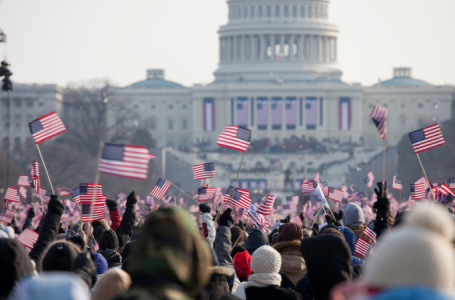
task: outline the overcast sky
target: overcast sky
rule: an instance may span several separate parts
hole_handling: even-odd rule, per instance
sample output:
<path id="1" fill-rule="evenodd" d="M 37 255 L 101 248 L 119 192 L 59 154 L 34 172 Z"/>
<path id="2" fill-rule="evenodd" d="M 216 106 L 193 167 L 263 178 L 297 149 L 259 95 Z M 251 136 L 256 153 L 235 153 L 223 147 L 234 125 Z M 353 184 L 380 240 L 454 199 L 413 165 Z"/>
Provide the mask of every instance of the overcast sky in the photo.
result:
<path id="1" fill-rule="evenodd" d="M 98 78 L 108 78 L 118 85 L 127 85 L 145 78 L 145 69 L 150 68 L 165 68 L 167 79 L 189 86 L 195 83 L 211 83 L 218 61 L 218 27 L 227 22 L 227 6 L 225 0 L 13 0 L 0 0 L 0 27 L 9 36 L 6 48 L 0 44 L 0 58 L 6 54 L 13 72 L 13 81 L 23 83 L 56 83 L 60 85 Z M 428 81 L 434 85 L 455 84 L 455 0 L 330 0 L 329 20 L 339 26 L 338 58 L 345 82 L 360 82 L 365 86 L 392 77 L 392 67 L 409 66 L 413 68 L 413 77 Z"/>

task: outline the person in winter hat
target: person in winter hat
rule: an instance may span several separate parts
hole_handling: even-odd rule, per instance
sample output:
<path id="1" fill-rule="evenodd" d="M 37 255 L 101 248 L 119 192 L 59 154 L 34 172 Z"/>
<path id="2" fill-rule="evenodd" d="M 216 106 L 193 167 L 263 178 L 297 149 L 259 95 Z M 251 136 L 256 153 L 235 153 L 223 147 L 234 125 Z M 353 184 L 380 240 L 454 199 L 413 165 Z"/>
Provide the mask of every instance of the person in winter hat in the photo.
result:
<path id="1" fill-rule="evenodd" d="M 7 298 L 17 281 L 26 276 L 34 272 L 34 268 L 32 262 L 27 254 L 26 249 L 19 241 L 7 238 L 0 238 L 0 300 L 8 299 Z"/>
<path id="2" fill-rule="evenodd" d="M 197 296 L 207 283 L 210 276 L 209 267 L 211 267 L 212 260 L 209 247 L 195 226 L 188 212 L 176 207 L 168 207 L 149 213 L 139 232 L 128 267 L 128 271 L 132 280 L 132 286 L 129 291 L 114 299 L 135 299 L 139 300 L 146 299 L 190 299 Z"/>
<path id="3" fill-rule="evenodd" d="M 339 231 L 342 233 L 347 244 L 348 244 L 351 251 L 352 257 L 351 264 L 352 266 L 357 265 L 363 264 L 366 262 L 365 261 L 355 256 L 356 239 L 354 233 L 348 228 L 343 226 L 339 226 L 341 227 L 338 227 Z"/>
<path id="4" fill-rule="evenodd" d="M 202 221 L 202 232 L 204 236 L 209 242 L 212 247 L 213 247 L 213 243 L 215 238 L 216 233 L 213 227 L 214 227 L 214 223 L 212 217 L 213 216 L 209 213 L 211 212 L 211 207 L 205 204 L 200 204 L 199 207 L 200 212 Z"/>
<path id="5" fill-rule="evenodd" d="M 245 247 L 250 254 L 251 255 L 253 254 L 255 250 L 262 246 L 266 245 L 270 245 L 266 235 L 265 234 L 262 230 L 257 228 L 253 228 L 250 232 L 248 237 L 243 246 Z"/>
<path id="6" fill-rule="evenodd" d="M 27 277 L 20 281 L 11 294 L 8 300 L 87 300 L 91 300 L 91 293 L 88 287 L 77 275 L 65 272 L 53 272 L 41 274 L 39 277 Z"/>
<path id="7" fill-rule="evenodd" d="M 103 274 L 109 269 L 108 267 L 108 263 L 104 257 L 99 253 L 92 253 L 92 254 L 94 258 L 94 264 L 96 268 L 96 274 L 99 275 Z"/>
<path id="8" fill-rule="evenodd" d="M 423 205 L 417 207 L 405 215 L 403 223 L 382 237 L 375 249 L 374 254 L 366 264 L 364 281 L 367 288 L 378 292 L 370 299 L 384 299 L 383 295 L 388 295 L 393 299 L 391 295 L 394 293 L 403 295 L 403 299 L 411 299 L 409 295 L 414 295 L 415 299 L 424 295 L 433 295 L 429 299 L 437 299 L 454 293 L 455 272 L 454 268 L 455 262 L 454 250 L 451 243 L 455 236 L 455 230 L 453 219 L 441 205 Z"/>
<path id="9" fill-rule="evenodd" d="M 240 227 L 234 226 L 230 228 L 231 234 L 231 243 L 233 247 L 236 245 L 242 245 L 244 244 L 244 240 L 243 231 Z"/>
<path id="10" fill-rule="evenodd" d="M 240 282 L 242 282 L 247 281 L 252 271 L 250 265 L 252 256 L 245 250 L 245 251 L 237 253 L 233 258 L 233 267 L 234 267 L 237 278 L 239 278 Z"/>
<path id="11" fill-rule="evenodd" d="M 294 285 L 307 273 L 305 260 L 303 258 L 300 249 L 301 244 L 301 240 L 303 237 L 303 232 L 301 228 L 298 224 L 290 222 L 280 227 L 280 231 L 277 239 L 277 243 L 272 247 L 280 253 L 282 262 L 281 267 L 283 273 L 291 280 Z"/>
<path id="12" fill-rule="evenodd" d="M 356 237 L 356 241 L 365 228 L 365 218 L 364 213 L 361 207 L 356 204 L 351 202 L 352 203 L 347 204 L 344 211 L 342 219 L 343 223 L 344 226 L 347 227 L 353 231 L 357 238 Z"/>
<path id="13" fill-rule="evenodd" d="M 304 299 L 309 299 L 322 300 L 329 299 L 329 292 L 334 286 L 342 282 L 351 280 L 353 272 L 351 264 L 352 256 L 350 249 L 341 234 L 325 233 L 307 239 L 303 239 L 301 245 L 301 251 L 307 265 L 307 269 L 308 273 L 297 283 L 296 290 L 300 292 Z"/>
<path id="14" fill-rule="evenodd" d="M 122 262 L 122 257 L 119 251 L 119 245 L 116 233 L 111 229 L 102 233 L 99 239 L 99 253 L 102 254 L 107 261 L 109 268 L 120 266 Z"/>
<path id="15" fill-rule="evenodd" d="M 274 249 L 270 246 L 266 245 L 259 248 L 253 253 L 250 266 L 253 273 L 249 277 L 247 282 L 242 282 L 233 294 L 243 300 L 270 300 L 274 299 L 287 300 L 296 300 L 303 299 L 299 293 L 290 288 L 280 288 L 281 276 L 279 273 L 281 265 L 281 255 Z"/>
<path id="16" fill-rule="evenodd" d="M 131 278 L 126 272 L 119 268 L 110 268 L 104 275 L 97 283 L 94 288 L 93 300 L 106 300 L 120 295 L 125 292 L 130 288 L 131 284 Z"/>

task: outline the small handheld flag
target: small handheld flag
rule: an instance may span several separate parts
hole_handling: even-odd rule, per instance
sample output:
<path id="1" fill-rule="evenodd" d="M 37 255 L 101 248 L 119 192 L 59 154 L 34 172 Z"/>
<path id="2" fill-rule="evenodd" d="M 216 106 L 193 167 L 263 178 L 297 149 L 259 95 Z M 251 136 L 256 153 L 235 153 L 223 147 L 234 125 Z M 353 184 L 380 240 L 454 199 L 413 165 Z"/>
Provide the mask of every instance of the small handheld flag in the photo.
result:
<path id="1" fill-rule="evenodd" d="M 392 188 L 394 189 L 401 190 L 402 188 L 402 183 L 401 179 L 395 176 L 393 177 L 393 181 Z"/>
<path id="2" fill-rule="evenodd" d="M 130 178 L 143 180 L 147 179 L 149 160 L 147 148 L 141 146 L 117 144 L 105 144 L 102 153 L 99 166 L 99 172 L 112 175 Z"/>
<path id="3" fill-rule="evenodd" d="M 439 124 L 435 124 L 409 133 L 409 136 L 415 153 L 419 153 L 430 149 L 439 146 L 444 145 L 445 143 Z"/>
<path id="4" fill-rule="evenodd" d="M 244 208 L 248 208 L 250 203 L 251 203 L 251 199 L 249 196 L 249 192 L 246 190 L 244 190 L 236 188 L 234 192 L 233 191 L 234 188 L 231 186 L 229 186 L 228 190 L 227 190 L 224 198 L 224 202 L 228 202 L 228 204 L 237 207 Z M 233 194 L 232 198 L 231 194 Z"/>
<path id="5" fill-rule="evenodd" d="M 206 164 L 193 165 L 192 168 L 194 180 L 199 180 L 211 178 L 215 178 L 216 174 L 215 170 L 214 163 L 204 163 Z"/>
<path id="6" fill-rule="evenodd" d="M 373 121 L 378 130 L 379 133 L 382 139 L 384 140 L 386 136 L 387 128 L 387 108 L 385 107 L 377 106 L 375 105 L 370 115 L 370 117 Z"/>
<path id="7" fill-rule="evenodd" d="M 208 201 L 216 194 L 217 188 L 210 188 L 206 186 L 202 186 L 198 188 L 198 191 L 199 201 Z"/>
<path id="8" fill-rule="evenodd" d="M 172 184 L 168 181 L 161 178 L 159 178 L 157 182 L 150 192 L 151 195 L 156 198 L 161 199 L 163 198 L 166 193 L 169 189 L 171 185 Z"/>
<path id="9" fill-rule="evenodd" d="M 21 233 L 17 239 L 22 244 L 29 249 L 32 249 L 38 238 L 39 234 L 36 232 L 28 228 Z"/>
<path id="10" fill-rule="evenodd" d="M 57 188 L 57 192 L 61 195 L 59 196 L 64 196 L 71 195 L 72 190 L 70 188 L 66 188 L 65 187 L 61 188 Z"/>
<path id="11" fill-rule="evenodd" d="M 8 187 L 8 188 L 4 197 L 4 200 L 10 202 L 20 202 L 20 199 L 18 190 L 16 188 Z"/>
<path id="12" fill-rule="evenodd" d="M 334 188 L 330 188 L 329 199 L 335 201 L 342 203 L 341 202 L 344 196 L 344 192 L 341 190 Z"/>
<path id="13" fill-rule="evenodd" d="M 23 186 L 30 187 L 29 176 L 30 175 L 20 175 L 18 181 L 18 186 Z"/>
<path id="14" fill-rule="evenodd" d="M 66 128 L 60 118 L 56 112 L 52 112 L 45 115 L 33 121 L 29 124 L 30 131 L 34 139 L 36 144 L 38 144 L 44 141 L 60 134 L 66 132 Z"/>
<path id="15" fill-rule="evenodd" d="M 274 203 L 276 198 L 276 194 L 272 195 L 273 194 L 269 194 L 267 198 L 263 204 L 257 209 L 257 213 L 264 215 L 268 215 L 272 214 L 273 208 Z M 298 196 L 296 196 L 297 198 L 297 202 L 298 200 Z"/>
<path id="16" fill-rule="evenodd" d="M 227 125 L 221 133 L 217 141 L 217 145 L 237 150 L 243 152 L 247 151 L 248 147 L 249 147 L 251 135 L 251 131 L 248 129 L 234 125 Z"/>
<path id="17" fill-rule="evenodd" d="M 373 185 L 374 181 L 374 176 L 372 172 L 370 171 L 367 176 L 364 180 L 364 181 L 370 189 Z"/>

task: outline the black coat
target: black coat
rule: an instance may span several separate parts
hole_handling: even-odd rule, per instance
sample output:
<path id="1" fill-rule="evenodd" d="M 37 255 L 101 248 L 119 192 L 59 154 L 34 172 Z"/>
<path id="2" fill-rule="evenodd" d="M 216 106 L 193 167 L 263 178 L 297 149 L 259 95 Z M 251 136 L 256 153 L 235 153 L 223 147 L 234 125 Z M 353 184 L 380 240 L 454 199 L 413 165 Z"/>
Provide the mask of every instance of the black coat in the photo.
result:
<path id="1" fill-rule="evenodd" d="M 228 281 L 231 275 L 233 275 L 234 270 L 227 267 L 212 267 L 212 274 L 209 282 L 204 289 L 203 294 L 207 297 L 201 297 L 202 299 L 217 300 L 238 300 L 240 299 L 233 295 L 229 291 L 229 286 Z"/>
<path id="2" fill-rule="evenodd" d="M 249 287 L 245 289 L 246 300 L 303 300 L 302 295 L 294 290 L 290 288 L 283 288 L 273 285 L 263 287 Z"/>
<path id="3" fill-rule="evenodd" d="M 115 231 L 117 235 L 119 247 L 118 252 L 122 253 L 124 247 L 128 242 L 135 228 L 136 216 L 134 209 L 135 203 L 133 204 L 130 200 L 132 195 L 130 194 L 126 203 L 126 208 L 124 213 L 119 227 Z"/>
<path id="4" fill-rule="evenodd" d="M 302 255 L 307 265 L 308 274 L 298 282 L 296 287 L 305 298 L 308 293 L 308 288 L 305 288 L 309 280 L 313 294 L 312 299 L 318 300 L 327 299 L 330 291 L 335 285 L 341 282 L 352 279 L 353 270 L 351 264 L 351 252 L 347 243 L 343 238 L 333 234 L 321 234 L 315 237 L 303 239 L 301 245 L 301 249 Z"/>

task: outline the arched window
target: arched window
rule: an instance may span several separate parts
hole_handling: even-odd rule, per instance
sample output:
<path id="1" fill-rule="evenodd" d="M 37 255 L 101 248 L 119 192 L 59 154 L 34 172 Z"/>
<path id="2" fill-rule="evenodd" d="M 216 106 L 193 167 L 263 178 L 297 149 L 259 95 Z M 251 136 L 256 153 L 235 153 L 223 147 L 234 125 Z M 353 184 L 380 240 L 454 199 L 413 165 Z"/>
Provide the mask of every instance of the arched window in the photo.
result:
<path id="1" fill-rule="evenodd" d="M 305 6 L 301 6 L 301 17 L 304 18 L 305 18 Z"/>
<path id="2" fill-rule="evenodd" d="M 271 7 L 269 6 L 267 6 L 267 17 L 271 17 Z"/>
<path id="3" fill-rule="evenodd" d="M 278 6 L 276 6 L 276 11 L 275 16 L 278 17 L 280 16 L 280 7 Z"/>
<path id="4" fill-rule="evenodd" d="M 261 18 L 262 18 L 262 6 L 259 6 L 258 9 L 259 10 L 258 13 L 258 17 Z"/>
<path id="5" fill-rule="evenodd" d="M 284 6 L 284 17 L 288 17 L 288 6 Z"/>

